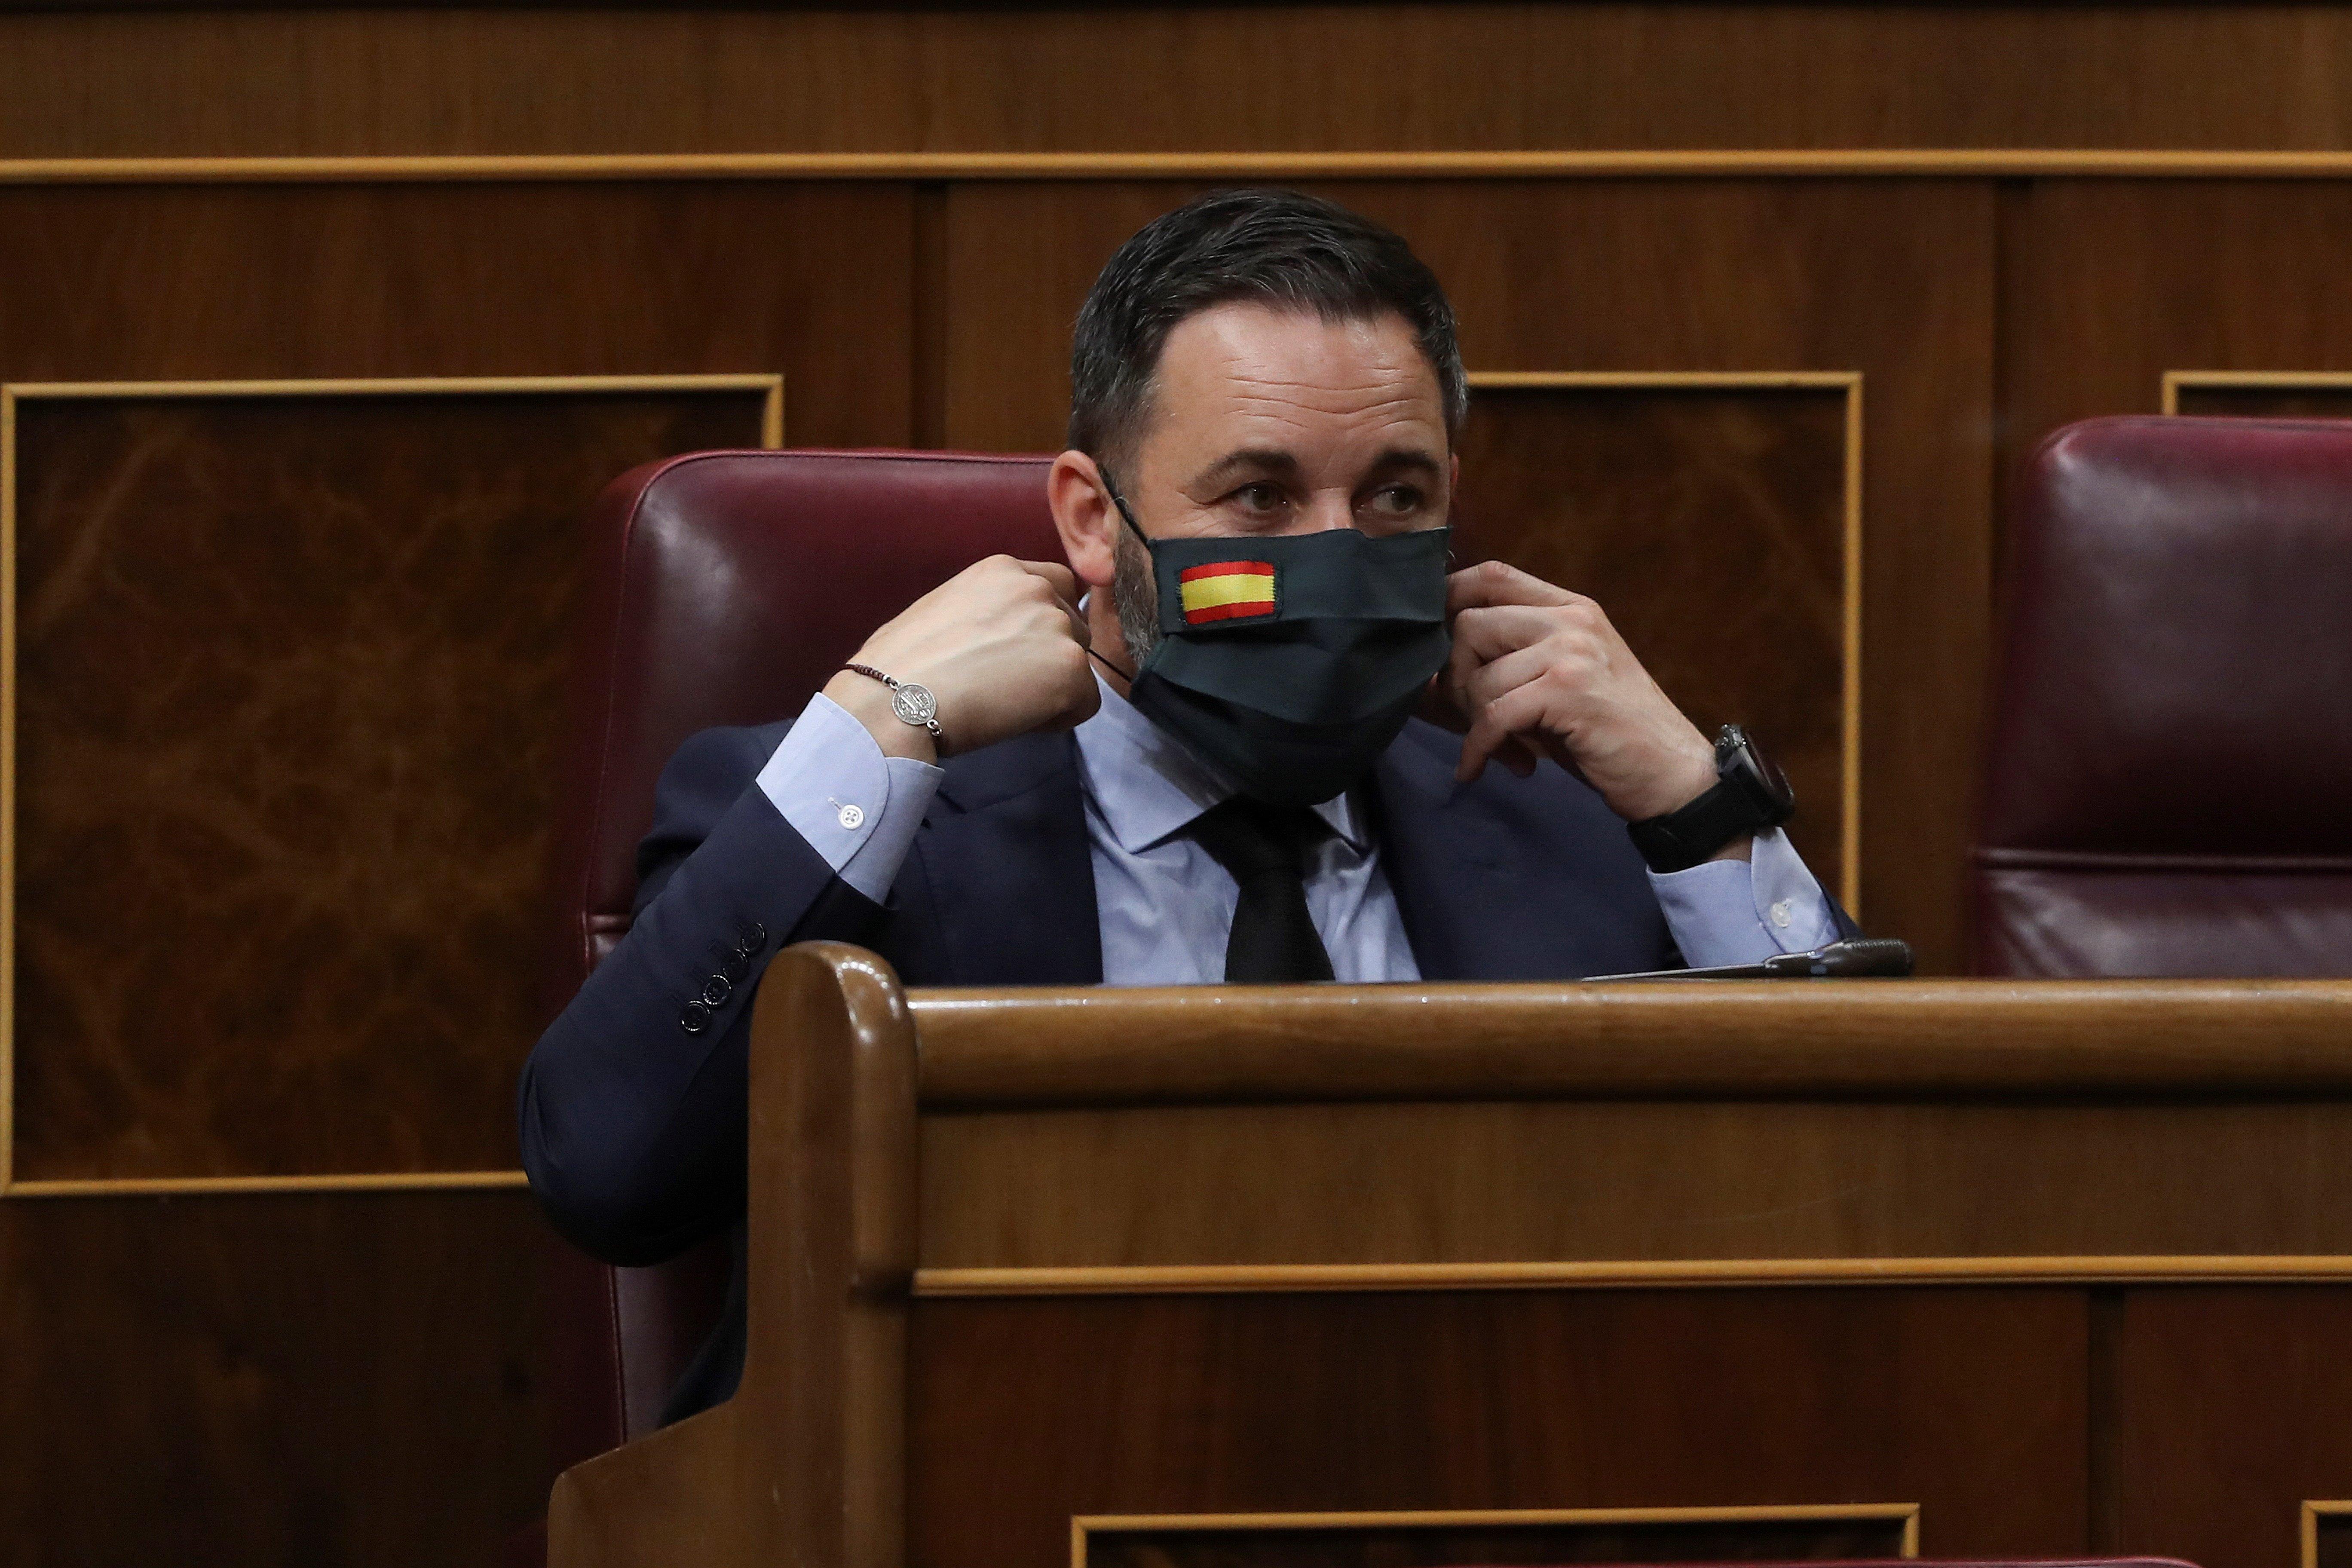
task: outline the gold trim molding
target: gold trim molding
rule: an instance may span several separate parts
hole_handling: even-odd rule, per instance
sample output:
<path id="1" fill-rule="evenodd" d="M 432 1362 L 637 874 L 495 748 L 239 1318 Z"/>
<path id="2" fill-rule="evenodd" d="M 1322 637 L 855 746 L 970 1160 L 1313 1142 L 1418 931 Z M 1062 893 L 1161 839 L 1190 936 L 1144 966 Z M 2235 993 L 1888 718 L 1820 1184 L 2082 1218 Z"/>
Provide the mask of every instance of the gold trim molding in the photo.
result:
<path id="1" fill-rule="evenodd" d="M 1708 1259 L 1368 1264 L 1108 1266 L 918 1268 L 913 1280 L 914 1295 L 934 1299 L 1203 1294 L 1376 1292 L 1407 1290 L 1918 1285 L 2268 1283 L 2337 1283 L 2352 1279 L 2352 1255 L 2050 1256 Z"/>
<path id="2" fill-rule="evenodd" d="M 526 1184 L 520 1171 L 363 1173 L 233 1177 L 16 1180 L 14 1055 L 16 725 L 16 409 L 21 402 L 120 399 L 401 395 L 564 395 L 750 392 L 762 394 L 761 446 L 773 450 L 782 443 L 784 385 L 781 373 L 693 374 L 26 383 L 0 384 L 0 1198 L 509 1189 Z"/>
<path id="3" fill-rule="evenodd" d="M 1841 901 L 1858 920 L 1861 907 L 1861 773 L 1863 570 L 1864 376 L 1859 371 L 1700 371 L 1693 372 L 1473 372 L 1465 378 L 1473 390 L 1623 389 L 1637 390 L 1799 390 L 1843 392 L 1844 401 L 1843 529 L 1841 743 Z"/>
<path id="4" fill-rule="evenodd" d="M 1391 179 L 1811 177 L 1895 177 L 2337 178 L 2352 175 L 2352 150 L 2284 151 L 2058 148 L 1873 148 L 1869 149 L 1595 149 L 1403 151 L 941 152 L 363 155 L 37 158 L 0 159 L 0 184 L 241 184 L 515 181 L 784 180 Z"/>
<path id="5" fill-rule="evenodd" d="M 1539 1510 L 1094 1515 L 1075 1515 L 1071 1521 L 1071 1568 L 1087 1568 L 1088 1539 L 1091 1534 L 1119 1532 L 1219 1532 L 1351 1530 L 1536 1528 L 1559 1525 L 1609 1526 L 1833 1521 L 1878 1520 L 1902 1524 L 1901 1558 L 1917 1556 L 1920 1507 L 1916 1502 L 1874 1504 L 1790 1504 Z"/>
<path id="6" fill-rule="evenodd" d="M 2300 1507 L 2300 1568 L 2317 1568 L 2319 1520 L 2323 1517 L 2340 1518 L 2352 1515 L 2352 1500 L 2305 1500 Z"/>

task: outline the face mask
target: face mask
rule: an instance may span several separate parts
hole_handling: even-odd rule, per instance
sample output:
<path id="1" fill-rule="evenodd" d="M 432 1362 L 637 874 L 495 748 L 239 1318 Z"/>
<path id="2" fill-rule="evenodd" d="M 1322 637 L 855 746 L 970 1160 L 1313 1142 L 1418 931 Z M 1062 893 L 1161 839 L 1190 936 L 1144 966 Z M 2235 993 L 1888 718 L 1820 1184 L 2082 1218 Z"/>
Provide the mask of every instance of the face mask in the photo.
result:
<path id="1" fill-rule="evenodd" d="M 1276 805 L 1311 805 L 1337 796 L 1360 780 L 1396 737 L 1450 654 L 1450 633 L 1445 618 L 1448 528 L 1374 538 L 1350 527 L 1291 536 L 1158 539 L 1146 538 L 1106 472 L 1105 482 L 1117 509 L 1152 557 L 1160 637 L 1131 679 L 1131 700 L 1139 710 L 1231 779 L 1244 795 Z"/>

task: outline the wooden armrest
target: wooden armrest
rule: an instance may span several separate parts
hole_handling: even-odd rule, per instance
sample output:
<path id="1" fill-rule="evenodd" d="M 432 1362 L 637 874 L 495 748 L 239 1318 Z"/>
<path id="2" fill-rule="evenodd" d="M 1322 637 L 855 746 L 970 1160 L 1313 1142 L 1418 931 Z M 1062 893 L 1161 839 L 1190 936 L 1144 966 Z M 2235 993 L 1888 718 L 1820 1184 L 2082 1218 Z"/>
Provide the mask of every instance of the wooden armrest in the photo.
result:
<path id="1" fill-rule="evenodd" d="M 566 1471 L 550 1500 L 551 1568 L 746 1568 L 796 1563 L 850 1568 L 896 1568 L 903 1560 L 905 1317 L 916 1248 L 915 1036 L 903 992 L 887 963 L 870 953 L 838 943 L 788 948 L 772 963 L 754 1010 L 750 1056 L 749 1338 L 741 1386 L 728 1404 Z"/>

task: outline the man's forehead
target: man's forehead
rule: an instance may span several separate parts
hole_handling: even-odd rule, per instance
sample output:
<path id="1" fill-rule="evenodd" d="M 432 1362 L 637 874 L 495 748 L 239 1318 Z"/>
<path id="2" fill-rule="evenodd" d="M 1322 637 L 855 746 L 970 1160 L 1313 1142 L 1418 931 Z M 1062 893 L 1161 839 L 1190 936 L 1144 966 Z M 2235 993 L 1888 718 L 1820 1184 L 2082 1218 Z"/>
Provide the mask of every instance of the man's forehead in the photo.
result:
<path id="1" fill-rule="evenodd" d="M 1331 320 L 1310 310 L 1280 309 L 1256 302 L 1231 302 L 1193 313 L 1171 331 L 1160 355 L 1160 377 L 1184 376 L 1227 380 L 1244 377 L 1307 390 L 1346 390 L 1370 382 L 1419 384 L 1434 405 L 1438 397 L 1437 378 L 1404 318 L 1392 312 Z"/>
<path id="2" fill-rule="evenodd" d="M 1167 428 L 1209 425 L 1295 428 L 1303 436 L 1320 430 L 1417 427 L 1444 444 L 1443 402 L 1437 378 L 1403 318 L 1391 314 L 1332 321 L 1310 313 L 1236 302 L 1189 316 L 1170 333 L 1155 378 L 1156 426 Z"/>

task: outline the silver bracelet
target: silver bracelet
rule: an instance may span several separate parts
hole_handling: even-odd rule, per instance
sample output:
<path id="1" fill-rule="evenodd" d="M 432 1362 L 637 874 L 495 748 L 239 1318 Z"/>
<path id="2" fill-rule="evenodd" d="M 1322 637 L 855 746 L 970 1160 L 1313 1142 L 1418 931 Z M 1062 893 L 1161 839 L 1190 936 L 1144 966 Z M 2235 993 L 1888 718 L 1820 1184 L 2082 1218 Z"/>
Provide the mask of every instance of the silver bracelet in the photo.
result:
<path id="1" fill-rule="evenodd" d="M 903 682 L 870 667 L 852 662 L 843 667 L 848 670 L 881 682 L 890 689 L 892 712 L 903 722 L 928 730 L 937 744 L 944 745 L 943 731 L 937 718 L 937 699 L 929 689 L 918 683 Z"/>

